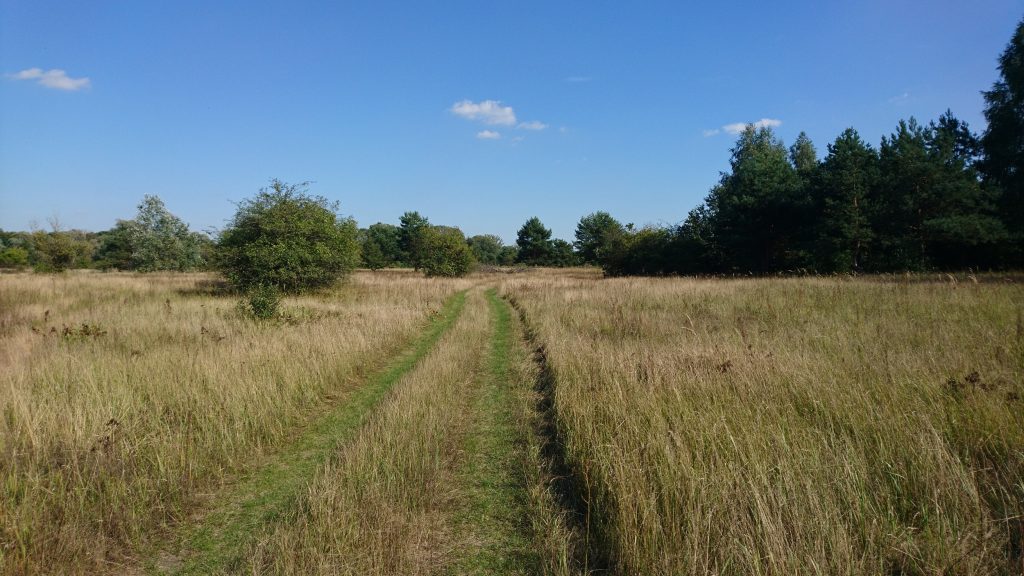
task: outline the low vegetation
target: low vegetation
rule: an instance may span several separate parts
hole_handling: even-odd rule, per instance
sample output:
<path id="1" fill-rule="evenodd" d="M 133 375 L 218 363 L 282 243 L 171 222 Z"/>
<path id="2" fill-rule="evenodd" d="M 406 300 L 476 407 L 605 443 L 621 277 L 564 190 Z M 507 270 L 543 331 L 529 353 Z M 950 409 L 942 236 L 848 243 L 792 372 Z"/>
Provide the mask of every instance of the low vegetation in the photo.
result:
<path id="1" fill-rule="evenodd" d="M 9 273 L 0 279 L 0 443 L 0 573 L 107 573 L 129 563 L 166 529 L 187 519 L 220 489 L 277 450 L 301 426 L 332 405 L 344 404 L 370 371 L 408 343 L 457 288 L 456 284 L 399 273 L 358 276 L 348 283 L 312 295 L 285 298 L 277 321 L 254 322 L 236 310 L 237 295 L 224 294 L 213 277 L 200 274 L 72 274 L 60 276 Z"/>
<path id="2" fill-rule="evenodd" d="M 759 279 L 741 280 L 643 279 L 603 280 L 559 274 L 507 276 L 501 292 L 517 304 L 535 332 L 554 381 L 552 402 L 566 459 L 585 502 L 591 566 L 623 574 L 1013 574 L 1024 568 L 1024 318 L 1024 289 L 1017 283 L 978 283 L 976 278 Z"/>

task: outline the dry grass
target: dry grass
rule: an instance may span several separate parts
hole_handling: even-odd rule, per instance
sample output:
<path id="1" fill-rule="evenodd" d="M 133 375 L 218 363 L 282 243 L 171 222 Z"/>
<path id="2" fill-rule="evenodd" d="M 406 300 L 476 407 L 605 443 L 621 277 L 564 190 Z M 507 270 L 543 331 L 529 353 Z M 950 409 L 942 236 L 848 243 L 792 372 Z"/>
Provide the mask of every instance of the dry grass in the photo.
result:
<path id="1" fill-rule="evenodd" d="M 19 573 L 46 571 L 89 573 L 114 569 L 131 549 L 199 505 L 207 495 L 270 452 L 327 403 L 340 402 L 370 368 L 382 361 L 416 335 L 425 320 L 461 284 L 442 281 L 427 282 L 412 274 L 359 274 L 349 283 L 315 296 L 285 300 L 286 319 L 268 324 L 248 320 L 235 311 L 236 298 L 210 290 L 211 279 L 201 275 L 75 274 L 62 276 L 6 275 L 0 278 L 0 442 L 0 572 Z"/>
<path id="2" fill-rule="evenodd" d="M 380 574 L 430 574 L 440 572 L 454 561 L 462 544 L 454 540 L 455 528 L 450 512 L 461 505 L 456 473 L 473 419 L 472 407 L 478 388 L 489 337 L 488 308 L 479 290 L 471 293 L 459 320 L 422 362 L 394 386 L 393 392 L 353 441 L 346 445 L 313 481 L 292 517 L 262 539 L 251 555 L 250 573 L 375 575 Z"/>
<path id="3" fill-rule="evenodd" d="M 1021 284 L 923 281 L 919 279 L 599 279 L 591 270 L 482 275 L 463 281 L 426 280 L 408 272 L 361 273 L 335 290 L 285 302 L 286 318 L 269 324 L 247 320 L 235 310 L 235 298 L 209 289 L 210 278 L 198 275 L 67 274 L 0 276 L 0 556 L 0 573 L 114 571 L 136 551 L 215 504 L 231 484 L 276 453 L 319 415 L 345 402 L 371 371 L 406 345 L 450 295 L 477 284 L 498 284 L 528 320 L 535 341 L 520 342 L 516 320 L 474 288 L 458 321 L 389 394 L 303 490 L 298 507 L 266 524 L 245 553 L 246 571 L 261 573 L 416 574 L 483 571 L 480 557 L 501 557 L 501 543 L 531 542 L 546 574 L 573 574 L 601 568 L 623 574 L 1015 574 L 1024 572 L 1024 293 Z M 501 529 L 510 501 L 532 509 L 520 538 Z M 492 490 L 516 465 L 522 495 Z M 544 344 L 546 365 L 531 362 L 530 347 Z M 574 481 L 560 478 L 562 456 Z"/>
<path id="4" fill-rule="evenodd" d="M 674 279 L 601 280 L 537 274 L 506 278 L 502 291 L 517 302 L 545 344 L 556 381 L 554 404 L 568 457 L 590 502 L 591 546 L 619 574 L 977 574 L 1020 573 L 1024 498 L 1024 332 L 1020 319 L 1024 290 L 1020 285 L 886 282 L 831 279 L 698 280 Z"/>

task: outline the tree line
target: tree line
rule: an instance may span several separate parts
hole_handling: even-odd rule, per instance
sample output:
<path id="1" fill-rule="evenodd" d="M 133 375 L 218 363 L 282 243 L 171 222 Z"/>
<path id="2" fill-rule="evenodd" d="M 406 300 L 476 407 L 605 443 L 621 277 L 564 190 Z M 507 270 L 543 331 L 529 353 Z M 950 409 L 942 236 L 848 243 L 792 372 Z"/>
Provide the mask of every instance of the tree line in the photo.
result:
<path id="1" fill-rule="evenodd" d="M 680 225 L 633 228 L 600 211 L 582 218 L 576 230 L 576 247 L 580 257 L 613 275 L 646 274 L 771 273 L 790 271 L 837 273 L 1018 268 L 1024 265 L 1024 20 L 999 59 L 1000 79 L 984 94 L 987 128 L 980 137 L 949 111 L 925 126 L 912 119 L 900 122 L 893 133 L 882 138 L 877 148 L 864 141 L 854 128 L 847 129 L 828 145 L 823 160 L 803 132 L 788 150 L 770 128 L 747 127 L 731 150 L 730 166 L 704 200 Z"/>
<path id="2" fill-rule="evenodd" d="M 459 228 L 433 224 L 417 211 L 405 212 L 397 224 L 377 223 L 360 230 L 353 219 L 338 216 L 338 204 L 308 193 L 308 183 L 289 184 L 276 180 L 240 205 L 234 218 L 216 239 L 192 231 L 155 196 L 145 196 L 134 219 L 118 221 L 113 229 L 97 233 L 59 230 L 20 233 L 0 231 L 0 267 L 56 271 L 79 267 L 144 271 L 218 269 L 240 289 L 266 285 L 287 291 L 326 285 L 359 265 L 372 269 L 409 266 L 430 276 L 462 276 L 478 265 L 573 266 L 583 264 L 598 265 L 609 275 L 717 274 L 797 272 L 838 273 L 1017 268 L 1024 266 L 1024 20 L 999 59 L 1000 79 L 984 94 L 987 128 L 980 136 L 949 111 L 925 125 L 912 118 L 902 122 L 874 148 L 850 127 L 829 144 L 823 159 L 803 132 L 788 149 L 769 127 L 747 126 L 731 150 L 730 165 L 704 200 L 678 225 L 637 227 L 619 222 L 605 211 L 581 217 L 572 243 L 558 238 L 535 216 L 521 226 L 514 245 L 506 246 L 497 235 L 465 236 Z"/>

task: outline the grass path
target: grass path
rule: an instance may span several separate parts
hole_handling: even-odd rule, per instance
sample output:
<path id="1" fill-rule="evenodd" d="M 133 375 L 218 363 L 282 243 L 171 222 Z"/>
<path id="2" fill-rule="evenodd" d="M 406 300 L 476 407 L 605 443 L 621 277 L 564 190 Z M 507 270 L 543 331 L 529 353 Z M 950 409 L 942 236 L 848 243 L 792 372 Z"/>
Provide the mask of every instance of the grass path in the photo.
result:
<path id="1" fill-rule="evenodd" d="M 486 292 L 491 318 L 491 336 L 486 366 L 473 408 L 474 423 L 465 445 L 465 465 L 459 476 L 465 496 L 466 508 L 458 514 L 462 533 L 463 553 L 455 566 L 455 572 L 461 574 L 525 574 L 538 572 L 539 560 L 530 535 L 529 502 L 524 465 L 525 440 L 522 436 L 523 430 L 516 422 L 517 407 L 515 403 L 523 398 L 511 388 L 524 383 L 513 381 L 511 362 L 512 347 L 516 344 L 512 316 L 508 306 L 492 289 Z"/>
<path id="2" fill-rule="evenodd" d="M 407 351 L 398 356 L 335 409 L 311 425 L 305 433 L 273 460 L 255 472 L 239 485 L 223 504 L 203 519 L 199 526 L 184 533 L 182 555 L 166 555 L 150 563 L 149 569 L 158 573 L 198 574 L 218 573 L 237 569 L 244 560 L 239 556 L 254 534 L 284 514 L 294 503 L 297 496 L 338 444 L 349 438 L 396 381 L 415 367 L 458 318 L 465 304 L 466 292 L 460 292 L 448 300 L 439 315 L 434 318 L 425 331 Z"/>

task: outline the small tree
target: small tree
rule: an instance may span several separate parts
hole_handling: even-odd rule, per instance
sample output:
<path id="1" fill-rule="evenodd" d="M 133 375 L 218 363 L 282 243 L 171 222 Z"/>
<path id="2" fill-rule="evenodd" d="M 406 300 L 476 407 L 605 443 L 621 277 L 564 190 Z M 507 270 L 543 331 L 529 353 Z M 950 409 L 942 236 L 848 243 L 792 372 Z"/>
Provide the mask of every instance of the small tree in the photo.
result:
<path id="1" fill-rule="evenodd" d="M 503 244 L 502 240 L 496 235 L 487 234 L 474 236 L 467 240 L 477 262 L 482 264 L 497 265 L 501 263 Z"/>
<path id="2" fill-rule="evenodd" d="M 396 265 L 400 262 L 402 255 L 400 244 L 401 236 L 401 230 L 396 226 L 384 223 L 377 223 L 360 232 L 360 240 L 362 247 L 362 253 L 363 265 L 373 270 Z"/>
<path id="3" fill-rule="evenodd" d="M 170 212 L 159 197 L 146 194 L 138 208 L 138 213 L 134 221 L 125 222 L 126 231 L 130 240 L 133 267 L 141 271 L 176 270 L 185 270 L 202 266 L 202 257 L 199 243 L 195 235 L 189 231 L 187 224 Z"/>
<path id="4" fill-rule="evenodd" d="M 237 288 L 247 290 L 260 286 L 272 286 L 288 293 L 329 285 L 352 271 L 360 259 L 356 224 L 351 218 L 340 218 L 337 214 L 338 205 L 322 197 L 308 195 L 308 183 L 293 185 L 274 179 L 269 187 L 262 188 L 256 196 L 240 203 L 236 215 L 220 236 L 216 254 L 218 267 Z"/>
<path id="5" fill-rule="evenodd" d="M 85 237 L 84 233 L 77 231 L 63 231 L 58 221 L 54 218 L 50 223 L 52 232 L 45 232 L 41 230 L 35 230 L 31 236 L 33 263 L 36 270 L 42 272 L 61 272 L 74 268 L 85 268 L 89 266 L 94 247 Z"/>
<path id="6" fill-rule="evenodd" d="M 623 226 L 607 212 L 597 211 L 581 218 L 576 228 L 574 245 L 584 263 L 592 264 L 599 262 L 599 252 L 611 237 L 621 234 L 624 230 Z"/>
<path id="7" fill-rule="evenodd" d="M 578 254 L 574 252 L 572 244 L 565 240 L 559 239 L 554 239 L 551 244 L 551 251 L 548 262 L 549 265 L 559 267 L 569 267 L 579 265 L 580 261 Z"/>
<path id="8" fill-rule="evenodd" d="M 534 265 L 548 265 L 552 251 L 551 230 L 545 227 L 538 217 L 532 217 L 520 228 L 517 235 L 518 261 L 525 264 Z"/>
<path id="9" fill-rule="evenodd" d="M 430 226 L 423 229 L 421 238 L 423 249 L 423 257 L 420 264 L 427 276 L 437 276 L 454 277 L 463 276 L 471 270 L 474 264 L 473 254 L 462 232 L 457 228 L 442 226 Z"/>
<path id="10" fill-rule="evenodd" d="M 400 219 L 400 246 L 403 253 L 403 261 L 418 271 L 421 267 L 421 262 L 425 254 L 423 243 L 423 233 L 430 225 L 428 219 L 415 211 L 403 213 Z"/>

